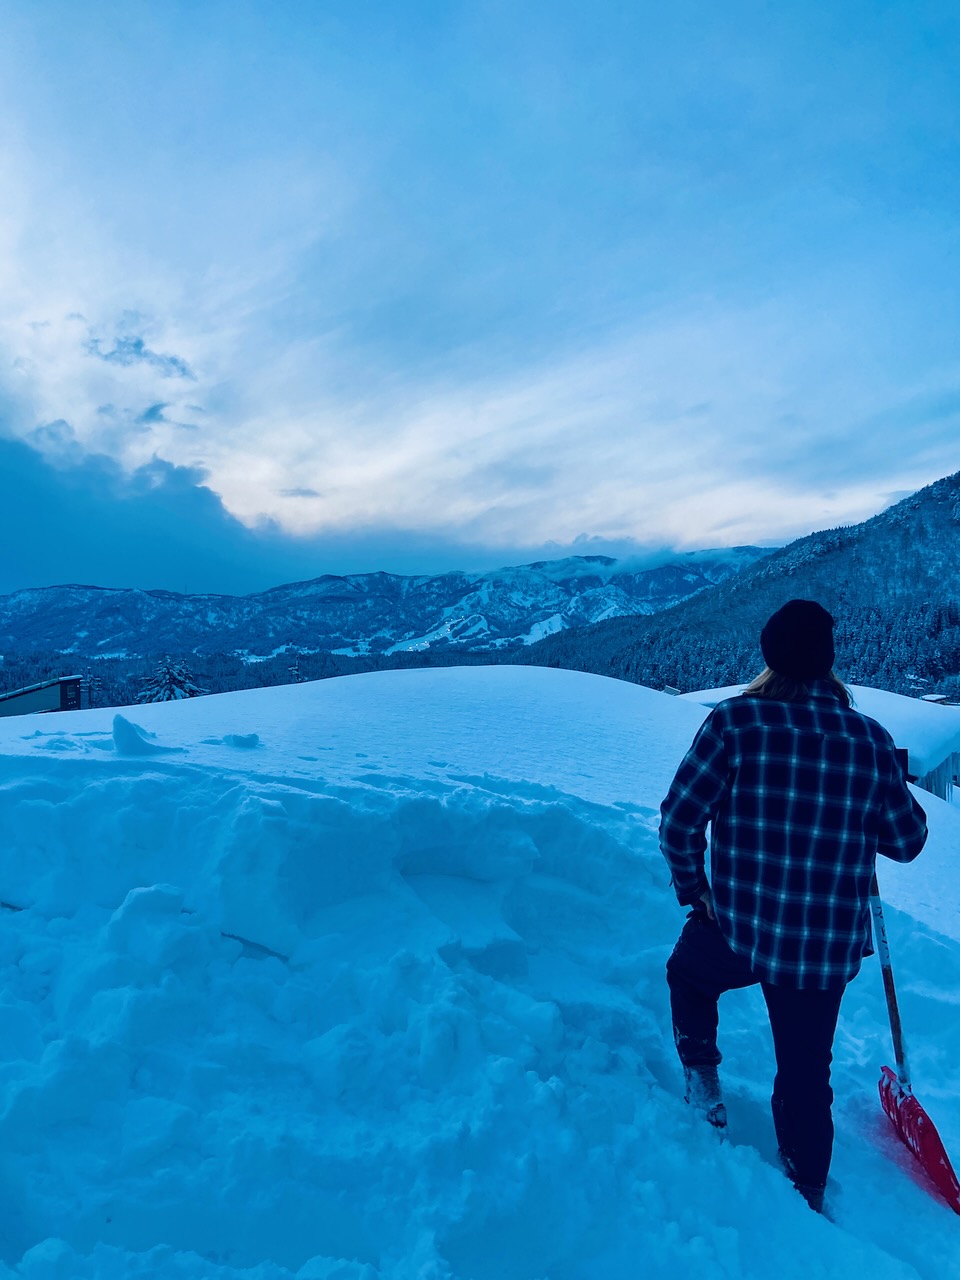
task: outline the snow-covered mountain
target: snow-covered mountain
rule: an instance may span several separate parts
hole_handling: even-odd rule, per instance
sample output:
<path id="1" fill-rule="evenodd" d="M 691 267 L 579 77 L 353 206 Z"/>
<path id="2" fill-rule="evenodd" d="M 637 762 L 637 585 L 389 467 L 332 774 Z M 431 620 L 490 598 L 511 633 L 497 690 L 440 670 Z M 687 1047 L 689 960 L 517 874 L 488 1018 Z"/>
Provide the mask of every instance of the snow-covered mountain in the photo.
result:
<path id="1" fill-rule="evenodd" d="M 615 617 L 654 613 L 724 580 L 766 553 L 757 547 L 693 552 L 643 567 L 605 557 L 576 557 L 501 569 L 485 574 L 448 573 L 434 576 L 404 576 L 385 573 L 323 577 L 241 597 L 68 585 L 21 591 L 0 598 L 0 652 L 59 651 L 86 656 L 172 652 L 206 654 L 239 652 L 261 657 L 285 650 L 363 655 L 448 647 L 487 650 L 534 642 L 558 631 Z"/>
<path id="2" fill-rule="evenodd" d="M 836 616 L 838 670 L 849 680 L 905 693 L 938 689 L 960 695 L 960 472 L 932 483 L 864 523 L 813 533 L 762 557 L 736 575 L 653 617 L 612 619 L 542 641 L 528 650 L 528 660 L 591 671 L 660 688 L 667 684 L 686 690 L 731 684 L 752 678 L 762 666 L 757 637 L 766 618 L 792 596 L 819 599 Z"/>

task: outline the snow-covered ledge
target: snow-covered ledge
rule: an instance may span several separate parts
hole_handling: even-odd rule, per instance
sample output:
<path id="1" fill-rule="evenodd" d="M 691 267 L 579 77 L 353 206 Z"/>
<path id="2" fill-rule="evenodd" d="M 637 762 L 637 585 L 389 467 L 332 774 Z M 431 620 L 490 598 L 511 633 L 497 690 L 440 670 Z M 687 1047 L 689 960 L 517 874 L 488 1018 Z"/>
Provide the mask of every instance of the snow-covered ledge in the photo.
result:
<path id="1" fill-rule="evenodd" d="M 849 685 L 856 708 L 881 723 L 892 735 L 898 747 L 907 748 L 910 774 L 916 778 L 919 787 L 950 801 L 952 784 L 960 769 L 960 707 L 946 706 L 865 686 Z M 712 708 L 725 699 L 740 695 L 745 685 L 734 685 L 721 688 L 697 691 L 679 695 L 682 699 Z"/>

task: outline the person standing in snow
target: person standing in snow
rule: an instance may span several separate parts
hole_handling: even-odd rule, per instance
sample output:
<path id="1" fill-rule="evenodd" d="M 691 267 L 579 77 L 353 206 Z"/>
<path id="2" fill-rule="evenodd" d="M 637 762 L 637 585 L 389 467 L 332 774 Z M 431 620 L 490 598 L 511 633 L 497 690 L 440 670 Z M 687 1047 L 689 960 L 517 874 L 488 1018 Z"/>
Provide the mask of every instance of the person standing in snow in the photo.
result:
<path id="1" fill-rule="evenodd" d="M 760 983 L 771 1023 L 777 1068 L 772 1095 L 772 1111 L 783 1169 L 810 1206 L 821 1213 L 833 1145 L 831 1055 L 842 996 L 871 948 L 869 897 L 877 852 L 903 863 L 917 858 L 927 838 L 925 815 L 909 791 L 889 733 L 876 722 L 852 709 L 848 691 L 834 673 L 833 617 L 817 602 L 793 599 L 770 617 L 759 638 L 766 669 L 738 696 L 722 702 L 710 713 L 678 769 L 661 809 L 660 843 L 680 905 L 692 907 L 667 967 L 675 1042 L 686 1079 L 686 1099 L 720 1129 L 727 1123 L 718 1074 L 718 998 L 725 991 Z M 707 824 L 711 825 L 709 882 L 704 863 Z"/>

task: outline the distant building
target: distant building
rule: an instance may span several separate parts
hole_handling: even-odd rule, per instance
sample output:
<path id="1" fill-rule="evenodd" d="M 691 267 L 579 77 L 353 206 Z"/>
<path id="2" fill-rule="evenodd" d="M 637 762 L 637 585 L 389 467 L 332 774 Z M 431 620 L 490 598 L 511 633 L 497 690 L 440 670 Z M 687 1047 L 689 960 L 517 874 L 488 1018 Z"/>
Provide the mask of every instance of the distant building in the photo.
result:
<path id="1" fill-rule="evenodd" d="M 82 677 L 78 675 L 57 677 L 23 688 L 0 693 L 0 717 L 5 717 L 33 713 L 74 710 L 80 709 Z"/>

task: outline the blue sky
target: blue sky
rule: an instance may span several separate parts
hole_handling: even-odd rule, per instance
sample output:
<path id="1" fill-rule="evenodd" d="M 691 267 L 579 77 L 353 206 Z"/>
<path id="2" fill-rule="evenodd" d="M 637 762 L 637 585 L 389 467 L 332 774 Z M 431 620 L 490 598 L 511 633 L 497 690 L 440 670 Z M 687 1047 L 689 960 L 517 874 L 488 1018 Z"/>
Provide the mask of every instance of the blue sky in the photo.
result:
<path id="1" fill-rule="evenodd" d="M 390 3 L 70 3 L 0 0 L 0 460 L 9 482 L 0 535 L 19 544 L 0 570 L 0 591 L 64 580 L 237 592 L 327 572 L 485 567 L 566 552 L 773 543 L 873 514 L 895 498 L 958 468 L 960 429 L 960 222 L 960 11 L 951 3 L 672 3 Z"/>

